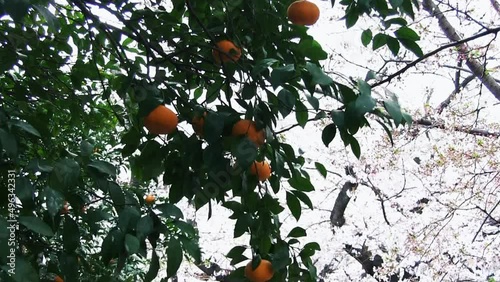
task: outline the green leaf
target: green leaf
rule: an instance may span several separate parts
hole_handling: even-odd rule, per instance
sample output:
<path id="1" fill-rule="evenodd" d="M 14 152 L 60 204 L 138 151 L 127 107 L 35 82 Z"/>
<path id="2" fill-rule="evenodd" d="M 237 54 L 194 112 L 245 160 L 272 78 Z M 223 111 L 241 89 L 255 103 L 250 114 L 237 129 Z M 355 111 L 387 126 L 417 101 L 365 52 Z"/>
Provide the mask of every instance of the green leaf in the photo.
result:
<path id="1" fill-rule="evenodd" d="M 411 17 L 412 20 L 414 20 L 415 16 L 413 9 L 412 2 L 411 0 L 403 0 L 403 2 L 401 6 L 401 10 L 406 14 Z"/>
<path id="2" fill-rule="evenodd" d="M 14 135 L 8 132 L 1 128 L 0 129 L 0 142 L 3 148 L 11 159 L 16 159 L 17 157 L 18 152 L 17 141 Z"/>
<path id="3" fill-rule="evenodd" d="M 371 111 L 375 108 L 376 104 L 376 101 L 371 97 L 370 93 L 371 91 L 368 85 L 368 88 L 363 90 L 360 87 L 360 91 L 364 91 L 358 97 L 355 102 L 354 104 L 357 117 L 361 118 L 362 117 L 367 113 Z M 363 80 L 363 84 L 367 84 Z"/>
<path id="4" fill-rule="evenodd" d="M 157 276 L 160 266 L 159 262 L 159 258 L 156 252 L 156 251 L 153 250 L 153 252 L 148 272 L 147 272 L 145 277 L 144 280 L 146 282 L 150 282 L 154 280 Z"/>
<path id="5" fill-rule="evenodd" d="M 51 228 L 43 221 L 39 218 L 34 216 L 20 216 L 19 219 L 19 223 L 25 226 L 29 229 L 44 236 L 52 237 L 54 234 Z"/>
<path id="6" fill-rule="evenodd" d="M 399 17 L 398 18 L 394 18 L 387 20 L 383 22 L 385 27 L 388 28 L 392 25 L 394 24 L 396 25 L 405 26 L 409 23 L 404 19 Z"/>
<path id="7" fill-rule="evenodd" d="M 124 207 L 125 203 L 125 197 L 123 192 L 120 186 L 114 182 L 109 182 L 108 186 L 108 190 L 110 195 L 113 202 L 114 207 L 118 210 L 120 210 Z"/>
<path id="8" fill-rule="evenodd" d="M 209 112 L 205 118 L 204 131 L 204 137 L 206 141 L 210 144 L 211 144 L 218 141 L 224 129 L 225 122 L 225 117 L 216 113 L 210 112 Z"/>
<path id="9" fill-rule="evenodd" d="M 348 29 L 355 25 L 359 18 L 359 15 L 357 11 L 358 10 L 352 9 L 346 15 L 346 26 Z"/>
<path id="10" fill-rule="evenodd" d="M 306 107 L 300 100 L 296 100 L 295 104 L 296 118 L 297 121 L 299 125 L 303 128 L 304 128 L 308 121 L 308 111 Z"/>
<path id="11" fill-rule="evenodd" d="M 44 193 L 46 201 L 47 208 L 49 212 L 49 213 L 52 217 L 56 215 L 60 211 L 64 204 L 64 196 L 59 192 L 49 187 L 44 188 Z"/>
<path id="12" fill-rule="evenodd" d="M 29 179 L 26 177 L 20 177 L 22 178 L 17 178 L 15 181 L 15 193 L 19 199 L 23 202 L 32 200 L 34 197 L 35 190 Z"/>
<path id="13" fill-rule="evenodd" d="M 136 232 L 138 234 L 136 234 L 138 238 L 143 239 L 151 233 L 154 229 L 154 224 L 153 219 L 151 216 L 147 215 L 142 217 L 137 221 Z"/>
<path id="14" fill-rule="evenodd" d="M 319 163 L 320 162 L 315 162 L 315 166 L 316 168 L 325 179 L 327 175 L 327 171 L 323 164 Z"/>
<path id="15" fill-rule="evenodd" d="M 309 192 L 314 190 L 314 186 L 311 184 L 310 180 L 301 176 L 297 175 L 294 176 L 288 180 L 288 183 L 294 188 L 300 191 Z"/>
<path id="16" fill-rule="evenodd" d="M 183 214 L 181 210 L 175 205 L 170 203 L 162 203 L 164 204 L 157 205 L 156 208 L 161 211 L 163 216 L 168 217 L 170 217 L 176 219 L 183 219 Z"/>
<path id="17" fill-rule="evenodd" d="M 286 196 L 287 205 L 290 210 L 292 214 L 295 218 L 298 221 L 301 215 L 301 206 L 299 201 L 296 196 L 288 192 L 287 191 Z"/>
<path id="18" fill-rule="evenodd" d="M 424 55 L 423 52 L 418 44 L 413 41 L 405 39 L 400 38 L 399 40 L 401 44 L 403 44 L 404 47 L 413 52 L 416 56 L 421 57 Z"/>
<path id="19" fill-rule="evenodd" d="M 317 98 L 312 95 L 305 94 L 306 98 L 311 106 L 312 106 L 313 109 L 317 111 L 319 110 L 319 105 L 320 107 L 319 100 Z"/>
<path id="20" fill-rule="evenodd" d="M 394 56 L 397 56 L 399 52 L 400 49 L 400 45 L 398 40 L 390 36 L 387 36 L 387 45 Z"/>
<path id="21" fill-rule="evenodd" d="M 166 250 L 167 258 L 167 267 L 166 271 L 167 275 L 167 279 L 172 277 L 175 276 L 181 264 L 183 257 L 183 253 L 180 242 L 177 238 L 171 237 L 168 243 L 167 252 Z"/>
<path id="22" fill-rule="evenodd" d="M 11 16 L 13 20 L 17 22 L 21 22 L 27 13 L 30 6 L 30 1 L 28 0 L 3 0 L 4 4 L 3 4 L 5 12 L 10 16 Z"/>
<path id="23" fill-rule="evenodd" d="M 228 252 L 227 257 L 232 258 L 234 258 L 242 255 L 245 250 L 246 252 L 247 248 L 244 246 L 235 246 Z"/>
<path id="24" fill-rule="evenodd" d="M 80 166 L 76 161 L 72 159 L 67 158 L 59 161 L 54 167 L 53 173 L 54 173 L 61 184 L 67 188 L 74 186 L 78 181 L 80 174 Z"/>
<path id="25" fill-rule="evenodd" d="M 296 99 L 292 92 L 286 89 L 282 89 L 278 94 L 278 99 L 280 103 L 279 106 L 279 110 L 283 117 L 286 117 L 292 110 L 295 104 Z"/>
<path id="26" fill-rule="evenodd" d="M 333 123 L 328 125 L 323 129 L 322 134 L 322 138 L 321 136 L 324 145 L 327 147 L 329 146 L 329 145 L 333 140 L 336 134 L 336 127 Z"/>
<path id="27" fill-rule="evenodd" d="M 387 43 L 387 37 L 385 34 L 379 33 L 378 34 L 374 36 L 372 45 L 372 49 L 375 50 L 376 50 L 383 46 Z"/>
<path id="28" fill-rule="evenodd" d="M 201 250 L 196 239 L 181 237 L 181 241 L 183 248 L 184 251 L 192 258 L 194 263 L 196 264 L 200 264 L 201 262 Z"/>
<path id="29" fill-rule="evenodd" d="M 287 236 L 287 238 L 292 237 L 296 238 L 303 237 L 307 236 L 306 230 L 300 227 L 296 227 L 292 229 Z"/>
<path id="30" fill-rule="evenodd" d="M 371 29 L 367 29 L 363 31 L 361 35 L 361 42 L 366 48 L 371 41 L 373 37 L 373 35 Z"/>
<path id="31" fill-rule="evenodd" d="M 80 155 L 84 157 L 88 157 L 91 155 L 92 155 L 94 149 L 94 145 L 89 142 L 86 140 L 82 140 L 82 141 L 80 144 Z"/>
<path id="32" fill-rule="evenodd" d="M 371 87 L 366 81 L 362 80 L 358 80 L 358 88 L 361 95 L 365 95 L 370 96 L 371 94 Z"/>
<path id="33" fill-rule="evenodd" d="M 307 195 L 307 194 L 301 191 L 295 190 L 293 190 L 292 193 L 310 209 L 313 210 L 313 206 L 312 202 L 308 196 Z"/>
<path id="34" fill-rule="evenodd" d="M 255 77 L 256 76 L 263 72 L 265 70 L 266 70 L 273 65 L 279 62 L 278 60 L 271 58 L 268 58 L 261 60 L 256 63 L 252 70 L 251 75 Z"/>
<path id="35" fill-rule="evenodd" d="M 357 139 L 352 136 L 349 135 L 349 143 L 351 147 L 351 149 L 355 156 L 359 159 L 361 154 L 360 146 L 357 140 Z"/>
<path id="36" fill-rule="evenodd" d="M 15 260 L 15 272 L 13 276 L 15 282 L 38 282 L 40 277 L 39 276 L 38 272 L 33 267 L 29 261 L 26 258 L 17 256 Z"/>
<path id="37" fill-rule="evenodd" d="M 123 230 L 124 234 L 126 232 L 135 229 L 140 218 L 140 215 L 139 210 L 131 206 L 125 206 L 125 208 L 122 208 L 118 214 L 118 226 L 122 232 Z"/>
<path id="38" fill-rule="evenodd" d="M 235 246 L 228 252 L 227 257 L 231 259 L 231 265 L 234 265 L 240 262 L 244 261 L 248 259 L 244 254 L 243 256 L 243 252 L 247 250 L 247 248 L 243 246 Z"/>
<path id="39" fill-rule="evenodd" d="M 58 19 L 46 8 L 42 6 L 38 5 L 33 5 L 33 6 L 38 12 L 44 18 L 47 23 L 48 27 L 53 31 L 51 32 L 58 32 L 60 28 L 60 25 Z"/>
<path id="40" fill-rule="evenodd" d="M 257 95 L 257 86 L 254 84 L 245 83 L 242 92 L 242 98 L 245 99 L 251 99 Z"/>
<path id="41" fill-rule="evenodd" d="M 397 30 L 395 32 L 396 37 L 399 39 L 406 39 L 410 41 L 416 41 L 420 40 L 420 36 L 412 29 L 406 26 L 402 26 Z"/>
<path id="42" fill-rule="evenodd" d="M 319 43 L 311 37 L 307 37 L 309 38 L 305 38 L 300 41 L 297 47 L 298 52 L 299 52 L 306 57 L 312 59 L 310 60 L 317 61 L 324 60 L 328 58 L 328 54 L 324 51 Z"/>
<path id="43" fill-rule="evenodd" d="M 322 250 L 321 249 L 319 244 L 315 242 L 312 242 L 305 244 L 303 248 L 304 249 L 308 249 L 318 251 Z"/>
<path id="44" fill-rule="evenodd" d="M 23 131 L 36 137 L 41 138 L 41 136 L 39 132 L 30 124 L 26 122 L 19 120 L 10 120 L 10 124 L 18 128 Z"/>
<path id="45" fill-rule="evenodd" d="M 270 80 L 271 84 L 275 89 L 288 81 L 295 76 L 295 67 L 293 64 L 289 64 L 284 66 L 276 68 L 272 71 Z"/>
<path id="46" fill-rule="evenodd" d="M 77 249 L 80 244 L 80 233 L 78 224 L 70 217 L 66 216 L 64 220 L 63 235 L 63 246 L 65 251 L 69 253 L 73 252 Z"/>
<path id="47" fill-rule="evenodd" d="M 4 45 L 0 47 L 0 72 L 4 73 L 6 71 L 10 70 L 16 63 L 18 59 L 17 53 L 16 53 L 15 49 L 8 45 L 6 46 Z"/>
<path id="48" fill-rule="evenodd" d="M 401 110 L 397 97 L 394 95 L 392 95 L 391 99 L 383 102 L 384 103 L 384 107 L 389 114 L 392 118 L 394 120 L 396 127 L 402 122 L 402 118 L 403 118 Z"/>
<path id="49" fill-rule="evenodd" d="M 233 237 L 236 238 L 240 237 L 241 236 L 247 232 L 249 227 L 249 221 L 247 215 L 243 214 L 236 220 Z"/>
<path id="50" fill-rule="evenodd" d="M 250 166 L 255 160 L 257 156 L 257 148 L 253 142 L 249 139 L 247 137 L 243 137 L 233 144 L 231 151 L 233 155 L 236 159 L 238 165 L 241 169 L 245 170 L 250 167 Z"/>
<path id="51" fill-rule="evenodd" d="M 128 254 L 132 254 L 137 253 L 140 247 L 140 243 L 138 239 L 134 236 L 130 234 L 126 234 L 125 237 L 125 248 L 128 253 Z"/>
<path id="52" fill-rule="evenodd" d="M 387 134 L 390 140 L 392 146 L 394 146 L 394 142 L 393 140 L 392 133 L 388 127 L 382 122 L 380 120 L 376 120 L 383 128 Z"/>
<path id="53" fill-rule="evenodd" d="M 389 0 L 390 3 L 392 7 L 396 9 L 397 8 L 398 8 L 402 5 L 403 1 L 404 0 Z"/>
<path id="54" fill-rule="evenodd" d="M 311 75 L 312 77 L 312 83 L 320 85 L 325 86 L 331 85 L 333 83 L 333 79 L 323 72 L 323 71 L 320 67 L 315 64 L 308 62 L 306 64 L 306 68 Z"/>
<path id="55" fill-rule="evenodd" d="M 365 80 L 366 81 L 368 82 L 369 81 L 376 78 L 376 74 L 373 70 L 369 70 L 366 75 Z"/>
<path id="56" fill-rule="evenodd" d="M 88 165 L 88 167 L 94 168 L 101 173 L 114 177 L 116 176 L 116 167 L 110 163 L 105 161 L 97 160 L 93 161 L 91 161 Z"/>
<path id="57" fill-rule="evenodd" d="M 402 114 L 404 122 L 405 121 L 410 127 L 413 122 L 413 120 L 411 116 L 411 115 L 408 114 L 404 112 Z"/>

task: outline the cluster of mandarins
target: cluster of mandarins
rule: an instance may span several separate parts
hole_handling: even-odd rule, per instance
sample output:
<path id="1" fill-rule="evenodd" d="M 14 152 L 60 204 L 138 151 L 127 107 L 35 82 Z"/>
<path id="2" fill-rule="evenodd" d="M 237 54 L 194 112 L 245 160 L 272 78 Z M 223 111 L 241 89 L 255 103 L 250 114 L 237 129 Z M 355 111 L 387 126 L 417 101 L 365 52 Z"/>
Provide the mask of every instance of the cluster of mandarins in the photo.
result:
<path id="1" fill-rule="evenodd" d="M 171 134 L 176 130 L 178 122 L 178 117 L 173 111 L 162 105 L 160 105 L 151 112 L 144 120 L 144 125 L 151 134 Z M 316 4 L 305 0 L 298 0 L 289 5 L 287 12 L 288 19 L 294 24 L 299 25 L 312 25 L 316 23 L 319 18 L 320 11 Z M 250 140 L 258 147 L 264 145 L 265 141 L 265 133 L 264 129 L 258 129 L 255 122 L 251 120 L 240 120 L 233 125 L 232 132 L 232 136 L 245 136 Z M 239 60 L 242 54 L 242 49 L 238 47 L 231 41 L 226 39 L 218 42 L 212 52 L 214 61 L 218 66 L 222 63 L 235 62 Z M 273 277 L 274 273 L 271 263 L 267 260 L 261 260 L 261 263 L 254 269 L 250 261 L 245 268 L 245 275 L 250 281 L 257 282 L 263 282 L 267 281 Z M 255 175 L 261 181 L 266 181 L 271 175 L 271 167 L 267 161 L 256 161 L 251 166 L 249 170 L 250 174 Z M 204 134 L 204 125 L 207 112 L 204 115 L 196 116 L 192 119 L 192 126 L 195 133 L 202 138 Z M 146 204 L 151 205 L 156 201 L 154 195 L 148 195 L 145 200 Z"/>

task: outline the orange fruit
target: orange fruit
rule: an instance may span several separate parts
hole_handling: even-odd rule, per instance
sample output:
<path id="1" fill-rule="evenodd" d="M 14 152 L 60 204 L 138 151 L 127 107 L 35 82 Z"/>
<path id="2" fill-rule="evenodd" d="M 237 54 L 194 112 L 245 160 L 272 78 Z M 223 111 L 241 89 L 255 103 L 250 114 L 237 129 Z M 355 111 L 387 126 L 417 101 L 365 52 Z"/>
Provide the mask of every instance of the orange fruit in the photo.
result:
<path id="1" fill-rule="evenodd" d="M 160 105 L 157 107 L 144 118 L 144 125 L 150 133 L 157 134 L 170 134 L 174 132 L 177 126 L 178 122 L 178 117 L 174 112 L 163 105 Z"/>
<path id="2" fill-rule="evenodd" d="M 212 50 L 212 54 L 216 63 L 219 64 L 222 62 L 235 61 L 239 60 L 241 56 L 241 49 L 237 47 L 234 43 L 229 40 L 222 40 L 216 43 L 217 48 Z"/>
<path id="3" fill-rule="evenodd" d="M 204 133 L 204 128 L 205 118 L 207 114 L 207 112 L 205 112 L 203 116 L 197 116 L 193 117 L 192 122 L 192 126 L 194 131 L 198 136 L 203 137 Z"/>
<path id="4" fill-rule="evenodd" d="M 264 181 L 268 179 L 271 175 L 271 169 L 269 163 L 265 161 L 260 162 L 256 161 L 250 166 L 250 172 L 252 175 L 256 175 L 260 181 Z"/>
<path id="5" fill-rule="evenodd" d="M 287 15 L 289 19 L 293 24 L 300 25 L 312 25 L 316 23 L 320 15 L 320 11 L 317 5 L 313 3 L 306 0 L 301 0 L 293 2 L 289 7 L 287 11 Z"/>
<path id="6" fill-rule="evenodd" d="M 260 263 L 257 267 L 256 269 L 252 269 L 252 261 L 251 261 L 246 265 L 245 270 L 245 275 L 250 281 L 255 282 L 264 282 L 269 280 L 273 277 L 274 273 L 274 271 L 271 262 L 267 260 L 263 259 L 262 259 Z"/>
<path id="7" fill-rule="evenodd" d="M 155 201 L 155 196 L 151 194 L 150 194 L 148 195 L 147 195 L 145 199 L 145 203 L 148 205 L 152 205 Z"/>
<path id="8" fill-rule="evenodd" d="M 240 136 L 244 135 L 257 145 L 258 147 L 264 144 L 265 142 L 265 132 L 262 128 L 262 130 L 257 130 L 255 122 L 254 122 L 250 120 L 241 120 L 237 122 L 233 125 L 232 131 L 232 135 L 235 136 Z"/>
<path id="9" fill-rule="evenodd" d="M 54 282 L 64 282 L 64 281 L 61 277 L 57 275 L 56 277 L 55 275 Z"/>

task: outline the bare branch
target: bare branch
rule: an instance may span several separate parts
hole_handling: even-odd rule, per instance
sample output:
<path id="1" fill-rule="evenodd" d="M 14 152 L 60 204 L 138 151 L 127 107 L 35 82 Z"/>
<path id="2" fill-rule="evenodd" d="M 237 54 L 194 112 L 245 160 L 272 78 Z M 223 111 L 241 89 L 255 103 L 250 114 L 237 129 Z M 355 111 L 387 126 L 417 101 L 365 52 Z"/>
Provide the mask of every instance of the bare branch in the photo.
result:
<path id="1" fill-rule="evenodd" d="M 495 209 L 500 205 L 500 201 L 499 200 L 489 213 L 486 214 L 489 215 L 485 218 L 480 227 L 476 233 L 473 239 L 472 238 L 472 243 L 473 243 L 482 229 L 484 225 L 490 217 L 492 218 L 491 214 L 492 214 Z"/>
<path id="2" fill-rule="evenodd" d="M 376 87 L 391 81 L 391 80 L 407 71 L 409 69 L 426 59 L 446 49 L 461 45 L 467 42 L 472 41 L 485 36 L 492 34 L 496 35 L 500 31 L 500 27 L 495 28 L 487 30 L 487 31 L 480 33 L 464 39 L 444 45 L 407 64 L 407 65 L 398 71 L 390 75 L 386 78 L 371 85 L 372 88 Z M 499 96 L 500 98 L 500 93 Z"/>
<path id="3" fill-rule="evenodd" d="M 485 67 L 476 59 L 469 55 L 470 49 L 463 43 L 466 43 L 456 31 L 455 29 L 440 10 L 438 6 L 431 0 L 423 0 L 423 8 L 438 20 L 439 25 L 449 40 L 451 40 L 458 47 L 460 52 L 466 56 L 466 64 L 472 72 L 499 101 L 500 99 L 500 84 L 497 83 L 494 78 L 485 71 Z M 491 29 L 476 35 L 487 34 L 492 34 L 497 35 L 499 28 Z"/>
<path id="4" fill-rule="evenodd" d="M 451 128 L 447 128 L 442 122 L 429 120 L 430 119 L 419 119 L 414 121 L 415 124 L 417 124 L 425 126 L 429 128 L 449 129 L 450 130 L 461 132 L 469 134 L 478 136 L 491 137 L 500 137 L 500 132 L 497 132 L 484 129 L 478 129 L 476 128 L 470 129 L 465 126 L 455 126 Z"/>
<path id="5" fill-rule="evenodd" d="M 471 76 L 466 77 L 462 82 L 458 84 L 458 88 L 457 86 L 448 97 L 442 102 L 440 104 L 437 108 L 438 115 L 439 114 L 441 114 L 444 109 L 445 108 L 449 105 L 451 101 L 455 96 L 457 94 L 471 82 L 475 77 L 474 75 L 469 75 Z M 458 70 L 457 74 L 459 72 Z"/>

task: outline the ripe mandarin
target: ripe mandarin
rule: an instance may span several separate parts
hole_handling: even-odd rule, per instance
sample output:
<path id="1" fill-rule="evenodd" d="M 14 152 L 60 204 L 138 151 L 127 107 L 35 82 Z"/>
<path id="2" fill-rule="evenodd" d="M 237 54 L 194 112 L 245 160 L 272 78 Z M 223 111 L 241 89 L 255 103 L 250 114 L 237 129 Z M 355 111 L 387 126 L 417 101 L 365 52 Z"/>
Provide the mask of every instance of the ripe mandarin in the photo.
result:
<path id="1" fill-rule="evenodd" d="M 273 277 L 274 273 L 274 271 L 271 262 L 267 260 L 263 259 L 262 259 L 259 265 L 254 269 L 252 269 L 252 261 L 251 261 L 246 265 L 245 270 L 245 275 L 250 281 L 255 282 L 264 282 L 269 280 Z"/>
<path id="2" fill-rule="evenodd" d="M 150 194 L 148 195 L 147 195 L 145 199 L 145 203 L 148 205 L 152 205 L 155 201 L 155 196 L 151 194 Z"/>
<path id="3" fill-rule="evenodd" d="M 271 175 L 271 169 L 269 164 L 266 160 L 261 162 L 255 161 L 250 167 L 250 172 L 252 175 L 256 175 L 258 177 L 259 181 L 264 181 L 268 179 Z"/>
<path id="4" fill-rule="evenodd" d="M 255 122 L 254 122 L 250 120 L 241 120 L 237 122 L 233 125 L 232 131 L 232 135 L 235 136 L 240 136 L 244 135 L 259 147 L 260 146 L 262 146 L 265 142 L 265 132 L 262 128 L 262 130 L 257 130 Z"/>
<path id="5" fill-rule="evenodd" d="M 216 43 L 217 48 L 212 50 L 212 54 L 216 63 L 219 64 L 222 62 L 237 61 L 241 56 L 241 49 L 236 46 L 232 41 L 228 40 L 222 40 Z"/>
<path id="6" fill-rule="evenodd" d="M 289 19 L 293 24 L 300 25 L 312 25 L 316 23 L 320 15 L 320 11 L 317 5 L 313 3 L 306 0 L 301 0 L 293 2 L 289 7 L 287 11 L 287 15 Z"/>
<path id="7" fill-rule="evenodd" d="M 160 105 L 157 107 L 144 118 L 144 125 L 150 133 L 157 134 L 170 134 L 174 132 L 177 126 L 178 122 L 178 117 L 174 112 L 163 105 Z"/>

